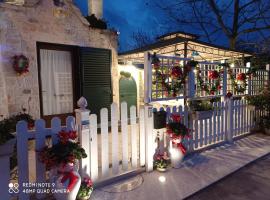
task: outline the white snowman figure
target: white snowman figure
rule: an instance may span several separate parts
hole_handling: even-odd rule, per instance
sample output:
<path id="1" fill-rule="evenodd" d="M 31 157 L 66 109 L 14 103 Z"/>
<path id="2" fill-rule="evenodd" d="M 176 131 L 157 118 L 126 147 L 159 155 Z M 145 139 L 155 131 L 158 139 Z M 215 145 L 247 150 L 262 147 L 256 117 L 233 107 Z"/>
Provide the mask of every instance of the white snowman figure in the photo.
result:
<path id="1" fill-rule="evenodd" d="M 54 184 L 54 197 L 58 200 L 75 200 L 81 184 L 81 178 L 76 167 L 77 166 L 72 163 L 66 163 L 68 164 L 63 163 L 57 168 L 53 170 L 51 170 L 50 175 L 51 182 Z"/>

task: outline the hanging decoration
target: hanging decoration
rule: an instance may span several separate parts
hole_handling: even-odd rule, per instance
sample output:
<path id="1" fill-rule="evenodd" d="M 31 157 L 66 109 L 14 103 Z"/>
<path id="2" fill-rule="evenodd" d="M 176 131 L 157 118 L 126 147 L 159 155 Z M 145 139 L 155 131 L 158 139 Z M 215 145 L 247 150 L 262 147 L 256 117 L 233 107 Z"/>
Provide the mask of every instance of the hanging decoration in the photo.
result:
<path id="1" fill-rule="evenodd" d="M 186 73 L 190 72 L 194 67 L 195 69 L 198 64 L 198 62 L 193 60 L 189 60 L 191 61 L 188 61 L 184 67 L 184 69 Z"/>
<path id="2" fill-rule="evenodd" d="M 180 65 L 179 60 L 174 60 L 173 63 L 168 66 L 163 65 L 160 60 L 155 53 L 154 53 L 151 58 L 151 63 L 153 71 L 153 80 L 152 82 L 154 90 L 158 91 L 157 97 L 172 97 L 174 98 L 178 96 L 184 88 L 184 85 L 189 72 L 193 69 L 192 68 L 198 64 L 198 62 L 192 60 L 187 62 L 187 63 L 184 67 Z"/>
<path id="3" fill-rule="evenodd" d="M 183 72 L 181 67 L 177 65 L 178 66 L 174 66 L 171 68 L 169 73 L 165 73 L 165 72 L 161 70 L 156 67 L 154 67 L 158 65 L 153 65 L 153 66 L 155 70 L 154 74 L 156 78 L 152 83 L 160 86 L 160 90 L 164 91 L 164 95 L 167 97 L 178 97 L 176 96 L 180 94 L 180 92 L 184 87 L 185 82 L 186 78 L 186 74 L 184 73 Z"/>
<path id="4" fill-rule="evenodd" d="M 199 56 L 199 55 L 198 51 L 192 51 L 191 57 L 192 55 L 192 57 Z"/>
<path id="5" fill-rule="evenodd" d="M 247 83 L 247 75 L 244 73 L 239 73 L 235 75 L 234 76 L 233 71 L 232 69 L 228 69 L 228 72 L 231 83 L 231 85 L 234 91 L 238 93 L 244 93 L 246 91 Z"/>
<path id="6" fill-rule="evenodd" d="M 169 122 L 167 126 L 167 133 L 172 141 L 173 145 L 174 145 L 181 150 L 184 155 L 186 153 L 186 149 L 183 143 L 184 139 L 189 138 L 191 130 L 187 128 L 184 124 L 181 123 L 181 116 L 178 114 L 172 114 L 170 117 Z"/>
<path id="7" fill-rule="evenodd" d="M 16 54 L 13 58 L 13 67 L 18 76 L 24 75 L 28 73 L 29 73 L 29 60 L 26 56 L 22 55 L 17 56 Z"/>
<path id="8" fill-rule="evenodd" d="M 160 67 L 160 63 L 161 63 L 159 58 L 157 56 L 155 52 L 152 56 L 152 60 L 151 65 L 152 63 L 152 68 L 155 68 L 153 69 L 158 70 Z"/>
<path id="9" fill-rule="evenodd" d="M 196 71 L 196 76 L 198 84 L 198 86 L 201 90 L 206 92 L 209 95 L 214 95 L 218 94 L 218 93 L 222 88 L 221 83 L 223 71 L 220 66 L 218 69 L 219 70 L 212 70 L 208 72 L 208 76 L 209 82 L 205 82 L 202 77 L 201 75 L 201 71 L 197 66 Z"/>

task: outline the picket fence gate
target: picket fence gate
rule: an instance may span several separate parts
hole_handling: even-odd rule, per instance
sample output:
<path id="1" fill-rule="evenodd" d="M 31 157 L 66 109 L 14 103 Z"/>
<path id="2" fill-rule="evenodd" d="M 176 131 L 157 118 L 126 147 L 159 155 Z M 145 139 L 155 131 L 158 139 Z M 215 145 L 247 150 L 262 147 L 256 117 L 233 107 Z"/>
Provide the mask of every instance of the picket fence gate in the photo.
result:
<path id="1" fill-rule="evenodd" d="M 100 126 L 97 122 L 97 114 L 92 114 L 88 117 L 84 118 L 84 116 L 89 116 L 89 110 L 76 110 L 76 115 L 77 123 L 82 128 L 79 128 L 79 132 L 81 144 L 86 150 L 89 156 L 87 159 L 83 159 L 81 165 L 81 173 L 90 175 L 92 179 L 95 183 L 99 183 L 113 180 L 113 178 L 131 172 L 142 169 L 146 164 L 146 160 L 150 158 L 147 155 L 147 149 L 152 140 L 147 137 L 152 135 L 150 134 L 146 135 L 145 133 L 150 131 L 147 130 L 151 127 L 151 122 L 152 118 L 151 113 L 148 113 L 148 107 L 145 106 L 138 109 L 138 114 L 135 106 L 130 106 L 130 116 L 128 116 L 127 102 L 122 102 L 120 106 L 120 114 L 117 103 L 112 103 L 110 110 L 111 121 L 109 123 L 109 112 L 107 108 L 100 109 Z M 151 145 L 149 148 L 152 151 Z"/>

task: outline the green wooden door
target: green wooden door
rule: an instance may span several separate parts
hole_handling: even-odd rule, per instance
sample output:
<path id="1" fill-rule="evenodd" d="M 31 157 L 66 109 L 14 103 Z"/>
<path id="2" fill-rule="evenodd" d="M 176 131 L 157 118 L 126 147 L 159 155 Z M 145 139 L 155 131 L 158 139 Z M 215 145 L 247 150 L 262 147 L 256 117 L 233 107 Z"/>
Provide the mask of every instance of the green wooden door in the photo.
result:
<path id="1" fill-rule="evenodd" d="M 80 49 L 80 58 L 81 74 L 82 72 L 81 79 L 81 85 L 82 95 L 87 99 L 88 103 L 88 108 L 91 112 L 91 114 L 98 114 L 98 122 L 99 120 L 100 113 L 100 109 L 104 108 L 108 108 L 109 112 L 109 120 L 110 118 L 110 106 L 112 102 L 111 74 L 111 51 L 107 49 L 101 49 L 84 47 Z"/>
<path id="2" fill-rule="evenodd" d="M 131 77 L 129 78 L 121 77 L 119 82 L 120 98 L 120 103 L 124 101 L 127 102 L 128 108 L 128 112 L 129 110 L 129 108 L 134 105 L 135 106 L 137 106 L 137 88 L 135 80 Z"/>

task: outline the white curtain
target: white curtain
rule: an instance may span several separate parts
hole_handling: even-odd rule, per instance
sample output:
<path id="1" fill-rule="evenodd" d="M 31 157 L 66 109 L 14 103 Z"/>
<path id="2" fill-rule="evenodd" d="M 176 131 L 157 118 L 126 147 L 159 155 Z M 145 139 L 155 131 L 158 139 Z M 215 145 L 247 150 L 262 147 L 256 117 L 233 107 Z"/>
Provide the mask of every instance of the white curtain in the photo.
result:
<path id="1" fill-rule="evenodd" d="M 67 51 L 63 51 L 40 49 L 41 77 L 42 89 L 43 111 L 43 115 L 53 115 L 58 114 L 73 113 L 73 97 L 72 74 L 72 64 L 71 53 Z"/>

